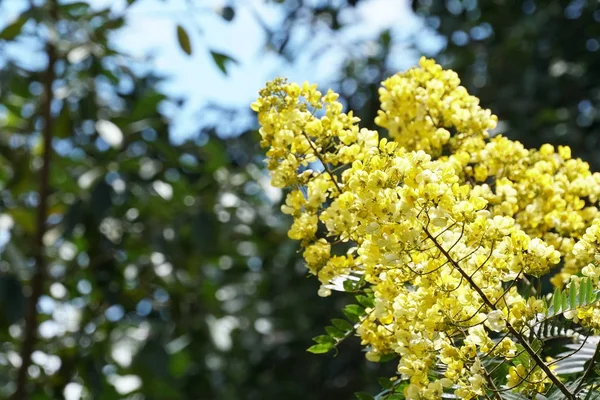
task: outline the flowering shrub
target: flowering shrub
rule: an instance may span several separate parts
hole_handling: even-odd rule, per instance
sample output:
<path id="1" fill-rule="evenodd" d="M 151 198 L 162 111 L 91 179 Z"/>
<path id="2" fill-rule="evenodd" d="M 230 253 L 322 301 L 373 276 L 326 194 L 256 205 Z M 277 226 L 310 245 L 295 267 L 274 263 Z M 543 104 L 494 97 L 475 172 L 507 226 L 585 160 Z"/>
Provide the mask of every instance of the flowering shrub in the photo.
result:
<path id="1" fill-rule="evenodd" d="M 500 135 L 490 135 L 498 118 L 479 104 L 479 100 L 468 93 L 454 71 L 444 70 L 432 60 L 421 59 L 419 66 L 385 80 L 380 91 L 381 108 L 375 122 L 389 132 L 389 139 L 360 126 L 352 111 L 345 113 L 333 90 L 323 95 L 314 85 L 289 83 L 282 78 L 269 82 L 251 108 L 257 112 L 273 186 L 290 189 L 281 211 L 295 218 L 288 237 L 300 241 L 308 270 L 320 280 L 319 296 L 328 296 L 334 288 L 354 293 L 359 302 L 343 310 L 350 321 L 337 319 L 309 350 L 316 353 L 327 352 L 353 333 L 359 336 L 370 361 L 398 360 L 397 375 L 385 382 L 380 398 L 432 399 L 447 398 L 543 398 L 547 396 L 558 399 L 593 398 L 598 378 L 594 358 L 600 358 L 595 344 L 592 354 L 576 360 L 571 355 L 597 341 L 593 335 L 600 331 L 599 280 L 600 212 L 597 207 L 600 196 L 600 174 L 589 171 L 588 163 L 572 158 L 569 147 L 546 145 L 535 151 Z M 566 338 L 582 345 L 567 344 L 570 352 L 562 355 L 552 341 Z M 541 285 L 548 277 L 555 287 L 554 294 L 544 294 Z"/>

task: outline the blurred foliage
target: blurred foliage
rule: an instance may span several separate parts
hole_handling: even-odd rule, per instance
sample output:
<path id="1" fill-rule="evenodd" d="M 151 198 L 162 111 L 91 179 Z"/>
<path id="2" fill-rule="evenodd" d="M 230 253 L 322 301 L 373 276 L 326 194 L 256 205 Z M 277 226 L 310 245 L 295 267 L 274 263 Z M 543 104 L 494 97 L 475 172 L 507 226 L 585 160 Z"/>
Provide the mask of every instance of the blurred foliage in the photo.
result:
<path id="1" fill-rule="evenodd" d="M 51 39 L 58 51 L 52 115 L 54 120 L 48 226 L 44 239 L 48 271 L 38 309 L 40 328 L 27 385 L 32 399 L 54 399 L 82 388 L 88 399 L 180 399 L 350 399 L 356 391 L 377 392 L 377 376 L 391 375 L 394 365 L 378 366 L 365 362 L 356 340 L 344 341 L 337 356 L 316 356 L 305 351 L 331 318 L 340 318 L 344 297 L 316 298 L 317 284 L 306 277 L 295 246 L 285 234 L 289 222 L 278 215 L 280 193 L 271 189 L 261 167 L 263 154 L 252 126 L 225 140 L 217 135 L 220 126 L 208 126 L 178 146 L 169 140 L 172 112 L 183 104 L 159 90 L 162 78 L 116 48 L 110 39 L 125 23 L 125 15 L 91 8 L 86 2 L 59 3 L 57 24 L 49 16 L 47 3 L 33 6 L 0 31 L 0 398 L 13 393 L 24 326 L 24 312 L 34 268 L 33 251 L 42 149 L 44 60 L 44 44 Z M 593 73 L 598 56 L 597 5 L 591 2 L 443 1 L 414 1 L 414 9 L 448 41 L 438 60 L 457 70 L 468 88 L 508 124 L 507 133 L 531 146 L 547 141 L 571 144 L 579 155 L 598 163 L 597 117 L 598 83 Z M 339 75 L 333 77 L 333 86 L 364 121 L 372 121 L 378 109 L 378 83 L 391 73 L 391 62 L 409 53 L 421 32 L 397 34 L 401 27 L 379 31 L 368 51 L 360 46 L 361 37 L 347 43 Z M 277 25 L 256 16 L 265 33 L 265 48 L 293 62 L 316 32 L 341 32 L 352 28 L 342 14 L 367 0 L 323 1 L 271 0 L 284 16 Z M 173 33 L 186 54 L 202 51 L 189 26 L 174 24 Z M 205 111 L 219 114 L 218 121 L 246 120 L 250 110 L 231 110 L 223 105 Z M 235 55 L 209 49 L 206 54 L 223 73 L 236 59 Z M 229 1 L 214 16 L 234 22 L 241 2 Z M 37 57 L 14 59 L 5 51 L 8 46 L 22 46 Z M 393 51 L 398 43 L 407 45 L 404 54 Z M 132 391 L 120 394 L 116 388 L 128 386 Z"/>
<path id="2" fill-rule="evenodd" d="M 339 356 L 318 359 L 305 351 L 314 337 L 343 304 L 343 299 L 320 301 L 314 296 L 318 288 L 298 261 L 296 246 L 288 241 L 284 222 L 273 211 L 280 199 L 259 167 L 263 156 L 257 145 L 257 132 L 250 130 L 228 140 L 219 138 L 211 125 L 177 147 L 169 139 L 169 112 L 182 104 L 181 100 L 168 97 L 157 88 L 163 78 L 147 71 L 143 64 L 118 51 L 108 38 L 125 23 L 124 17 L 107 10 L 94 10 L 85 2 L 58 4 L 58 23 L 50 18 L 47 4 L 27 10 L 0 33 L 0 55 L 6 46 L 31 46 L 44 59 L 45 42 L 53 43 L 58 53 L 52 103 L 53 134 L 48 221 L 44 238 L 47 273 L 38 306 L 39 331 L 28 372 L 28 391 L 31 399 L 56 399 L 83 389 L 84 398 L 182 399 L 351 398 L 356 391 L 375 385 L 375 367 L 367 365 L 356 341 L 345 343 Z M 0 269 L 0 398 L 13 393 L 24 332 L 24 311 L 35 266 L 32 246 L 37 229 L 35 220 L 43 146 L 45 65 L 32 66 L 20 59 L 2 58 L 0 78 L 0 158 L 2 251 Z M 177 38 L 185 53 L 193 52 L 187 31 L 178 25 Z M 215 64 L 224 71 L 230 56 L 212 52 Z M 232 20 L 235 10 L 223 10 L 223 19 Z M 319 306 L 307 307 L 313 299 Z"/>
<path id="3" fill-rule="evenodd" d="M 521 140 L 529 148 L 548 142 L 571 145 L 575 154 L 588 160 L 596 169 L 600 168 L 600 137 L 599 133 L 600 77 L 595 72 L 600 66 L 600 6 L 598 2 L 579 0 L 550 0 L 546 1 L 524 0 L 496 0 L 488 1 L 466 0 L 413 0 L 413 8 L 447 39 L 447 45 L 437 60 L 458 72 L 468 90 L 480 98 L 485 107 L 492 109 L 505 124 L 504 135 Z"/>

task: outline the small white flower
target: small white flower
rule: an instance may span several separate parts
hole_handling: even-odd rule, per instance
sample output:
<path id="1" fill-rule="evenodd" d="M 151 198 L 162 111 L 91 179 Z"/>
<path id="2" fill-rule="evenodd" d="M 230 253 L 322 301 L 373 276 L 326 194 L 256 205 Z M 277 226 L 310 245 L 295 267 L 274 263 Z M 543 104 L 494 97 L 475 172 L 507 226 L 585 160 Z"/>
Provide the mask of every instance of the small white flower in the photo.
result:
<path id="1" fill-rule="evenodd" d="M 504 315 L 501 310 L 495 310 L 487 314 L 487 319 L 484 324 L 490 329 L 496 332 L 502 332 L 506 327 L 506 323 Z"/>

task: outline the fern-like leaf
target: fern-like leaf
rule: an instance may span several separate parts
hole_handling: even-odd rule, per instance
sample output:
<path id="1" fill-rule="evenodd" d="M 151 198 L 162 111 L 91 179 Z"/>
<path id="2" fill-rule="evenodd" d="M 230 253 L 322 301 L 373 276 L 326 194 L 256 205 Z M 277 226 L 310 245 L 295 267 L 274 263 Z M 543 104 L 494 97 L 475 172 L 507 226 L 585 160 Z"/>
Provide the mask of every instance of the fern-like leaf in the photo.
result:
<path id="1" fill-rule="evenodd" d="M 557 368 L 553 371 L 559 375 L 564 375 L 583 372 L 585 369 L 585 364 L 594 357 L 595 352 L 599 342 L 600 342 L 600 336 L 591 336 L 586 338 L 580 335 L 576 343 L 568 344 L 564 346 L 570 350 L 559 354 L 556 358 L 560 360 L 555 364 Z"/>
<path id="2" fill-rule="evenodd" d="M 583 277 L 578 285 L 572 284 L 567 288 L 563 290 L 559 288 L 556 288 L 552 296 L 547 302 L 548 306 L 546 316 L 548 318 L 563 314 L 568 311 L 570 311 L 580 307 L 593 304 L 599 299 L 600 291 L 594 289 L 593 281 L 591 278 Z"/>

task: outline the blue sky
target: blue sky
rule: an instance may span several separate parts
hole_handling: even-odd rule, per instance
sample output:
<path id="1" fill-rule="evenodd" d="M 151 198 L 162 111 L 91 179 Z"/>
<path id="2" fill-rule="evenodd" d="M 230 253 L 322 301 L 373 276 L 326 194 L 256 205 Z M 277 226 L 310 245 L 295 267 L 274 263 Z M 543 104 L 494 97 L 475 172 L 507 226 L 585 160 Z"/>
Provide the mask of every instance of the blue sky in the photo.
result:
<path id="1" fill-rule="evenodd" d="M 151 68 L 169 77 L 163 88 L 169 94 L 186 98 L 186 106 L 171 116 L 174 121 L 172 134 L 175 140 L 186 137 L 196 131 L 203 118 L 199 112 L 206 103 L 214 102 L 232 107 L 247 107 L 265 82 L 277 76 L 285 76 L 294 81 L 311 81 L 325 87 L 336 75 L 341 61 L 345 55 L 340 45 L 360 38 L 365 39 L 364 44 L 355 51 L 367 54 L 375 43 L 368 41 L 384 29 L 391 28 L 396 37 L 419 31 L 419 48 L 431 54 L 442 44 L 434 35 L 423 30 L 422 22 L 412 12 L 407 0 L 370 0 L 359 2 L 360 6 L 343 13 L 342 17 L 351 26 L 333 35 L 326 32 L 311 36 L 307 45 L 301 44 L 300 56 L 291 64 L 272 52 L 264 52 L 265 35 L 256 17 L 274 27 L 282 19 L 277 6 L 261 0 L 237 1 L 235 18 L 228 23 L 217 15 L 226 2 L 222 0 L 209 0 L 198 2 L 199 6 L 192 7 L 184 0 L 139 0 L 127 13 L 127 25 L 113 39 L 122 50 L 142 59 L 148 54 L 154 54 Z M 28 2 L 20 0 L 0 0 L 0 28 L 10 22 Z M 394 50 L 393 62 L 399 71 L 414 64 L 418 56 L 400 42 Z M 227 77 L 216 68 L 209 53 L 210 49 L 233 56 L 240 63 L 231 65 Z M 176 24 L 183 25 L 190 34 L 193 50 L 191 57 L 184 54 L 177 44 Z M 92 0 L 91 4 L 98 8 L 109 6 L 116 12 L 123 11 L 125 0 Z M 315 60 L 313 56 L 318 49 L 327 45 L 330 49 Z M 18 48 L 20 58 L 30 59 L 33 53 Z M 296 33 L 300 39 L 308 34 L 299 29 Z"/>

